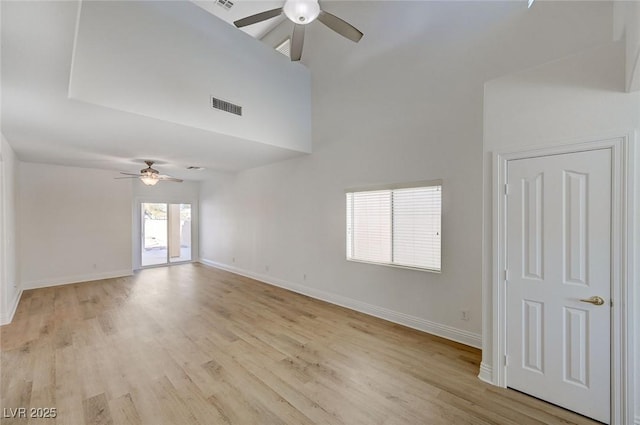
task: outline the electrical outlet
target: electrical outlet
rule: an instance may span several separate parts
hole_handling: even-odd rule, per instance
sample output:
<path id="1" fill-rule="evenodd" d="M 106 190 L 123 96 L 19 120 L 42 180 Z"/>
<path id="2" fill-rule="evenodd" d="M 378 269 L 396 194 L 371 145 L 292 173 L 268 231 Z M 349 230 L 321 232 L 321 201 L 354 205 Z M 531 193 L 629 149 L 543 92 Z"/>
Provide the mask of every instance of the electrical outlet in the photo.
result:
<path id="1" fill-rule="evenodd" d="M 467 310 L 461 310 L 461 320 L 466 321 L 470 320 L 469 319 L 469 311 Z"/>
<path id="2" fill-rule="evenodd" d="M 303 280 L 305 280 L 306 282 L 307 276 L 306 274 L 305 274 L 303 274 Z"/>

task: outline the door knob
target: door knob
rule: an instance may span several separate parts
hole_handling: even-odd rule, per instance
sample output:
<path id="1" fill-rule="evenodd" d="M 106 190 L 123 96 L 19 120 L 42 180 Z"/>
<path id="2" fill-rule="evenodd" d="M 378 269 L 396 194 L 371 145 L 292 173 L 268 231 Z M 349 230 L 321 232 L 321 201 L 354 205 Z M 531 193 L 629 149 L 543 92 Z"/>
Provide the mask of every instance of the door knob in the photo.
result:
<path id="1" fill-rule="evenodd" d="M 599 306 L 604 304 L 605 303 L 604 299 L 599 296 L 593 296 L 587 299 L 580 299 L 581 302 L 591 303 L 592 304 L 597 305 Z"/>

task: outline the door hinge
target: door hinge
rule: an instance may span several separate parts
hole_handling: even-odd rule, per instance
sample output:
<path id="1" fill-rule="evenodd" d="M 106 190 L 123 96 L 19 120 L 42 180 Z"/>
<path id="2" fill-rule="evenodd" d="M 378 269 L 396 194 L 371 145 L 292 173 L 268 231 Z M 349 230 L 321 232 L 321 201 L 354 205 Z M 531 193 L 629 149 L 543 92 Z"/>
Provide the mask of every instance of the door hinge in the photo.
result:
<path id="1" fill-rule="evenodd" d="M 509 186 L 510 185 L 506 184 L 504 186 L 504 194 L 507 195 L 508 195 L 509 189 L 508 191 Z"/>
<path id="2" fill-rule="evenodd" d="M 508 281 L 508 269 L 505 269 L 504 272 L 504 280 L 506 284 Z"/>
<path id="3" fill-rule="evenodd" d="M 507 366 L 508 366 L 508 355 L 504 355 L 504 365 Z"/>
<path id="4" fill-rule="evenodd" d="M 613 307 L 614 303 L 613 304 L 613 299 L 610 299 L 610 307 Z"/>

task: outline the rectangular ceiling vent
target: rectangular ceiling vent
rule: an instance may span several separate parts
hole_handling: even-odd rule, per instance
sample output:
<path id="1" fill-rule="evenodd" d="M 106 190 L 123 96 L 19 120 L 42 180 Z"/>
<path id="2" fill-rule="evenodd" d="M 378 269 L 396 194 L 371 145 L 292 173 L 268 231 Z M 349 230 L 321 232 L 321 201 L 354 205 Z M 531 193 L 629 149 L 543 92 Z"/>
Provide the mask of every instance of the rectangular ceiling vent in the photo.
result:
<path id="1" fill-rule="evenodd" d="M 228 0 L 217 0 L 216 3 L 219 6 L 225 9 L 226 10 L 230 10 L 234 4 L 232 1 Z"/>
<path id="2" fill-rule="evenodd" d="M 242 116 L 242 107 L 226 101 L 217 98 L 211 95 L 211 104 L 212 108 L 220 110 L 241 116 Z"/>

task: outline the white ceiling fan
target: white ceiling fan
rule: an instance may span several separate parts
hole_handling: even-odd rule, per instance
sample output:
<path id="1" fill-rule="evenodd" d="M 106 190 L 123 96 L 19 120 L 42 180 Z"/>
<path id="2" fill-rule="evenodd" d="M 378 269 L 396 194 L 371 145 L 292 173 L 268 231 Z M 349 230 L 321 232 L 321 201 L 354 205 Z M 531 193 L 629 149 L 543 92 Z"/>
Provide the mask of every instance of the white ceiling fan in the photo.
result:
<path id="1" fill-rule="evenodd" d="M 234 25 L 239 28 L 250 25 L 270 19 L 280 15 L 283 13 L 294 23 L 293 33 L 291 37 L 291 61 L 299 61 L 302 54 L 305 30 L 305 26 L 317 19 L 329 28 L 348 39 L 357 42 L 362 38 L 363 33 L 347 22 L 330 13 L 323 11 L 320 7 L 318 0 L 286 0 L 283 7 L 270 10 L 249 16 L 234 22 Z"/>
<path id="2" fill-rule="evenodd" d="M 181 183 L 184 180 L 165 175 L 159 174 L 159 172 L 152 168 L 154 161 L 145 161 L 147 168 L 142 169 L 139 174 L 136 174 L 124 172 L 119 172 L 128 177 L 116 177 L 116 179 L 124 179 L 139 178 L 144 185 L 152 186 L 156 184 L 160 181 L 169 181 Z"/>

